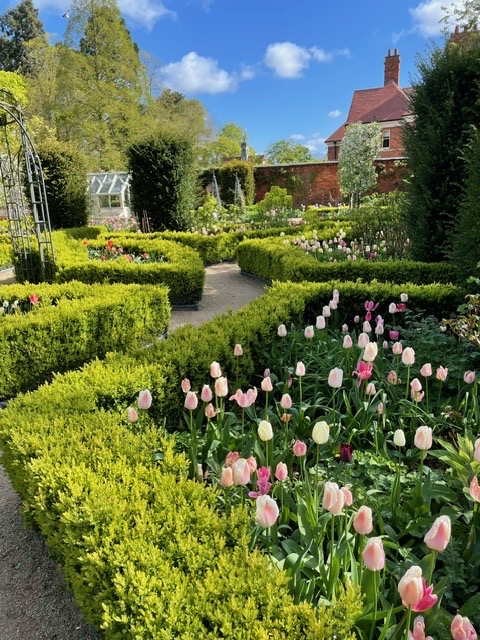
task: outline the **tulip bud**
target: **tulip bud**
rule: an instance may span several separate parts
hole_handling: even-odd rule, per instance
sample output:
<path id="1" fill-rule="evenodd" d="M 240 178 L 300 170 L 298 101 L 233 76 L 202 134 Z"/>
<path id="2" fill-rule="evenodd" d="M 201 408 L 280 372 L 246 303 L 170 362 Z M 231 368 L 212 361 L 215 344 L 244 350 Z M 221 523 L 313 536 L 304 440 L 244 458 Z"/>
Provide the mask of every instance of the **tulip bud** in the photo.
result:
<path id="1" fill-rule="evenodd" d="M 233 474 L 233 481 L 236 486 L 244 486 L 249 483 L 251 474 L 250 467 L 246 459 L 240 458 L 235 461 L 231 467 Z"/>
<path id="2" fill-rule="evenodd" d="M 441 366 L 437 368 L 436 373 L 436 379 L 442 382 L 446 380 L 448 373 L 448 368 L 446 368 L 442 366 Z"/>
<path id="3" fill-rule="evenodd" d="M 365 347 L 363 355 L 363 360 L 366 362 L 373 362 L 375 359 L 378 353 L 378 346 L 376 342 L 369 342 Z"/>
<path id="4" fill-rule="evenodd" d="M 330 306 L 324 306 L 322 310 L 322 315 L 326 318 L 331 317 L 331 310 Z"/>
<path id="5" fill-rule="evenodd" d="M 377 407 L 377 412 L 379 415 L 383 415 L 384 411 L 384 403 L 380 401 Z"/>
<path id="6" fill-rule="evenodd" d="M 303 442 L 297 439 L 294 444 L 293 447 L 293 452 L 294 456 L 299 457 L 306 455 L 307 451 L 307 445 Z"/>
<path id="7" fill-rule="evenodd" d="M 403 346 L 401 342 L 395 342 L 392 346 L 392 351 L 394 355 L 401 355 L 403 351 Z"/>
<path id="8" fill-rule="evenodd" d="M 359 315 L 354 316 L 354 320 L 353 318 L 354 323 L 358 324 L 360 321 L 360 319 Z"/>
<path id="9" fill-rule="evenodd" d="M 340 489 L 342 492 L 344 496 L 344 504 L 347 506 L 351 506 L 353 502 L 353 496 L 351 491 L 349 487 L 345 486 Z"/>
<path id="10" fill-rule="evenodd" d="M 139 416 L 136 410 L 132 407 L 128 407 L 127 410 L 127 419 L 128 421 L 133 423 L 137 421 L 139 417 Z"/>
<path id="11" fill-rule="evenodd" d="M 480 488 L 478 480 L 476 476 L 473 476 L 469 486 L 469 493 L 472 500 L 476 502 L 480 502 Z"/>
<path id="12" fill-rule="evenodd" d="M 188 378 L 184 378 L 181 383 L 181 388 L 184 393 L 186 393 L 191 390 L 191 384 L 189 379 Z"/>
<path id="13" fill-rule="evenodd" d="M 365 566 L 372 571 L 380 571 L 384 568 L 385 562 L 385 556 L 382 539 L 378 537 L 373 537 L 368 539 L 362 555 Z"/>
<path id="14" fill-rule="evenodd" d="M 241 344 L 236 344 L 234 348 L 234 356 L 242 356 L 243 354 L 243 350 Z"/>
<path id="15" fill-rule="evenodd" d="M 426 363 L 421 367 L 420 372 L 420 373 L 423 377 L 427 377 L 425 378 L 432 376 L 432 368 L 430 363 Z"/>
<path id="16" fill-rule="evenodd" d="M 341 328 L 342 333 L 347 333 L 349 329 L 347 324 L 343 324 Z"/>
<path id="17" fill-rule="evenodd" d="M 292 402 L 291 396 L 288 394 L 284 394 L 281 399 L 280 404 L 280 406 L 284 409 L 289 409 L 291 408 L 293 403 Z"/>
<path id="18" fill-rule="evenodd" d="M 282 462 L 279 462 L 276 467 L 275 474 L 276 479 L 280 481 L 281 482 L 285 481 L 288 476 L 288 468 L 286 464 Z"/>
<path id="19" fill-rule="evenodd" d="M 329 437 L 329 426 L 326 421 L 318 421 L 314 426 L 312 432 L 312 437 L 315 443 L 319 445 L 323 445 L 328 441 Z"/>
<path id="20" fill-rule="evenodd" d="M 395 341 L 397 341 L 399 337 L 399 331 L 395 330 L 390 330 L 389 332 L 389 336 L 390 340 Z"/>
<path id="21" fill-rule="evenodd" d="M 444 515 L 437 518 L 429 531 L 425 534 L 424 541 L 428 548 L 442 553 L 446 548 L 449 542 L 451 535 L 451 521 L 449 516 Z"/>
<path id="22" fill-rule="evenodd" d="M 203 385 L 201 393 L 201 400 L 204 402 L 211 402 L 211 401 L 213 397 L 213 393 L 209 385 Z"/>
<path id="23" fill-rule="evenodd" d="M 256 523 L 263 528 L 268 528 L 274 525 L 278 518 L 279 514 L 279 509 L 277 503 L 269 495 L 260 495 L 256 501 Z"/>
<path id="24" fill-rule="evenodd" d="M 316 321 L 316 327 L 318 330 L 322 330 L 325 329 L 326 325 L 325 317 L 322 314 L 321 316 L 317 316 Z"/>
<path id="25" fill-rule="evenodd" d="M 402 429 L 397 429 L 394 433 L 393 440 L 395 445 L 399 447 L 404 447 L 406 443 L 405 435 Z"/>
<path id="26" fill-rule="evenodd" d="M 311 325 L 310 325 L 306 327 L 304 331 L 304 335 L 306 339 L 312 339 L 314 336 L 314 327 Z"/>
<path id="27" fill-rule="evenodd" d="M 390 303 L 389 307 L 388 309 L 389 313 L 394 314 L 397 312 L 397 305 L 394 303 Z"/>
<path id="28" fill-rule="evenodd" d="M 272 382 L 270 376 L 266 376 L 268 377 L 263 378 L 261 382 L 261 389 L 265 392 L 270 392 L 274 389 L 273 388 Z"/>
<path id="29" fill-rule="evenodd" d="M 457 614 L 453 619 L 450 628 L 453 640 L 477 640 L 477 634 L 475 629 L 471 623 L 468 617 L 462 617 L 461 614 Z"/>
<path id="30" fill-rule="evenodd" d="M 209 402 L 206 406 L 204 412 L 206 417 L 210 419 L 214 418 L 216 414 L 216 412 L 215 408 L 211 402 Z"/>
<path id="31" fill-rule="evenodd" d="M 233 478 L 233 472 L 232 467 L 224 467 L 221 472 L 220 478 L 219 481 L 219 485 L 224 488 L 228 488 L 232 487 L 234 483 Z"/>
<path id="32" fill-rule="evenodd" d="M 363 332 L 359 334 L 357 343 L 360 348 L 365 348 L 370 341 L 368 334 L 364 332 Z"/>
<path id="33" fill-rule="evenodd" d="M 222 376 L 221 368 L 218 362 L 215 361 L 211 363 L 210 368 L 210 376 L 213 378 L 218 378 Z"/>
<path id="34" fill-rule="evenodd" d="M 280 324 L 277 330 L 277 333 L 279 337 L 285 337 L 287 334 L 287 330 L 284 324 Z"/>
<path id="35" fill-rule="evenodd" d="M 295 376 L 302 377 L 305 375 L 305 366 L 303 362 L 298 362 L 296 366 Z"/>
<path id="36" fill-rule="evenodd" d="M 353 526 L 356 532 L 361 535 L 367 535 L 371 533 L 373 529 L 373 522 L 372 511 L 370 507 L 366 506 L 361 506 L 356 515 L 353 521 Z"/>
<path id="37" fill-rule="evenodd" d="M 224 377 L 218 377 L 215 381 L 215 395 L 218 397 L 224 397 L 228 395 L 228 382 L 226 378 Z"/>
<path id="38" fill-rule="evenodd" d="M 335 368 L 330 371 L 328 378 L 328 385 L 332 388 L 341 388 L 343 381 L 343 370 L 339 368 Z"/>
<path id="39" fill-rule="evenodd" d="M 326 481 L 324 487 L 324 493 L 322 503 L 323 508 L 329 511 L 334 515 L 339 515 L 341 512 L 345 503 L 345 496 L 339 487 L 337 483 Z"/>
<path id="40" fill-rule="evenodd" d="M 476 377 L 476 373 L 473 371 L 466 371 L 464 374 L 464 382 L 467 384 L 471 384 L 475 381 Z"/>
<path id="41" fill-rule="evenodd" d="M 263 419 L 258 426 L 258 435 L 260 439 L 265 442 L 270 441 L 273 437 L 273 431 L 271 423 Z"/>
<path id="42" fill-rule="evenodd" d="M 414 443 L 417 448 L 424 451 L 429 450 L 432 446 L 432 428 L 425 426 L 419 426 L 416 431 L 414 439 Z"/>
<path id="43" fill-rule="evenodd" d="M 422 385 L 418 378 L 414 378 L 410 383 L 411 391 L 416 393 L 422 390 Z"/>
<path id="44" fill-rule="evenodd" d="M 147 410 L 151 407 L 152 401 L 152 397 L 150 392 L 147 388 L 139 393 L 137 404 L 140 409 Z"/>
<path id="45" fill-rule="evenodd" d="M 402 355 L 402 363 L 407 366 L 412 366 L 415 362 L 415 353 L 412 347 L 407 347 L 403 350 Z"/>
<path id="46" fill-rule="evenodd" d="M 338 302 L 336 299 L 332 299 L 329 303 L 329 306 L 331 310 L 336 310 L 338 307 Z"/>
<path id="47" fill-rule="evenodd" d="M 372 330 L 370 323 L 368 320 L 365 320 L 363 324 L 363 328 L 362 329 L 364 333 L 370 333 Z"/>
<path id="48" fill-rule="evenodd" d="M 372 396 L 376 394 L 376 388 L 374 383 L 370 382 L 371 383 L 368 383 L 365 390 L 365 394 L 368 396 Z"/>
<path id="49" fill-rule="evenodd" d="M 474 460 L 478 462 L 480 462 L 480 438 L 479 438 L 475 440 L 474 447 Z"/>

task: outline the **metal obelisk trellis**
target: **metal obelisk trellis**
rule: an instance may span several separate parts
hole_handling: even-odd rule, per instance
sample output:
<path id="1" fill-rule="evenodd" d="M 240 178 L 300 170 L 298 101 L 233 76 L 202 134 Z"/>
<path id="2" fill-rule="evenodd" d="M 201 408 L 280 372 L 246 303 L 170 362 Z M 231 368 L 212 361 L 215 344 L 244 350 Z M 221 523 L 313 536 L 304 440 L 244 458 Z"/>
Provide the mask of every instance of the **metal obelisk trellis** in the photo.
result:
<path id="1" fill-rule="evenodd" d="M 0 88 L 0 131 L 3 131 L 3 137 L 0 141 L 0 178 L 2 182 L 6 209 L 15 262 L 16 279 L 23 282 L 50 281 L 53 277 L 55 268 L 54 251 L 42 167 L 34 146 L 25 128 L 20 107 L 12 105 L 12 94 Z"/>

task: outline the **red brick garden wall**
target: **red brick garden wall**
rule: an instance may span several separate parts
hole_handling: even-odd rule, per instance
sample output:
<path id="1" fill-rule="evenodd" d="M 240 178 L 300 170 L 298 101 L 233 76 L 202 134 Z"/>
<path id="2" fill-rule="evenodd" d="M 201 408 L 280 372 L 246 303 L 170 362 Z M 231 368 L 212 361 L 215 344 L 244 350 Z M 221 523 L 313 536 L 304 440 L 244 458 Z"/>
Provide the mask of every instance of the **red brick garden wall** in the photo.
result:
<path id="1" fill-rule="evenodd" d="M 338 162 L 321 162 L 312 164 L 256 166 L 254 170 L 255 180 L 255 202 L 262 200 L 266 192 L 274 185 L 284 187 L 294 197 L 294 206 L 317 204 L 321 205 L 338 204 L 341 200 L 339 192 L 337 173 Z M 378 183 L 377 192 L 383 193 L 402 188 L 402 181 L 405 174 L 405 169 L 402 162 L 394 159 L 385 159 L 377 162 Z"/>

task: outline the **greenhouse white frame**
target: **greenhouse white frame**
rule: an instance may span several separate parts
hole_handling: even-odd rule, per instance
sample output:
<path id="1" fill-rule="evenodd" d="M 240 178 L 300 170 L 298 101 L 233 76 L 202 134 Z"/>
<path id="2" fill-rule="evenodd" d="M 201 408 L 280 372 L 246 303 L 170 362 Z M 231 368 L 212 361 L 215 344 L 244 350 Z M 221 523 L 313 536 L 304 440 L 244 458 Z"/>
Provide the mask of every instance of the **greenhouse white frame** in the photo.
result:
<path id="1" fill-rule="evenodd" d="M 89 186 L 89 192 L 93 202 L 94 215 L 101 217 L 117 216 L 127 218 L 131 217 L 130 208 L 130 191 L 129 187 L 130 179 L 130 174 L 126 172 L 105 172 L 103 173 L 94 173 L 88 174 Z"/>

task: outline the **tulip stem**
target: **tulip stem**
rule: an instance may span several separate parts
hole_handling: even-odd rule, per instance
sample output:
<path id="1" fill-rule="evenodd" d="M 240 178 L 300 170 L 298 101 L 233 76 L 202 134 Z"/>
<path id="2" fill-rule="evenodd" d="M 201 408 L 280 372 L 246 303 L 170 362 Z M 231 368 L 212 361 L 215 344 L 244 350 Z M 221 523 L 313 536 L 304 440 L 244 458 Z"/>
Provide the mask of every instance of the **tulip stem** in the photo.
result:
<path id="1" fill-rule="evenodd" d="M 377 585 L 378 571 L 373 571 L 373 583 L 374 605 L 374 614 L 372 619 L 372 623 L 370 633 L 369 640 L 373 640 L 373 637 L 376 624 L 377 606 L 378 599 L 377 595 L 378 587 Z"/>
<path id="2" fill-rule="evenodd" d="M 408 399 L 409 395 L 409 386 L 411 365 L 407 366 L 407 373 L 406 390 L 406 394 L 405 398 Z"/>
<path id="3" fill-rule="evenodd" d="M 409 636 L 411 620 L 411 616 L 412 610 L 410 605 L 408 608 L 406 623 L 406 627 L 405 640 L 409 640 Z"/>
<path id="4" fill-rule="evenodd" d="M 436 562 L 437 551 L 436 550 L 432 550 L 430 564 L 429 575 L 427 583 L 427 585 L 431 584 L 434 570 Z"/>

